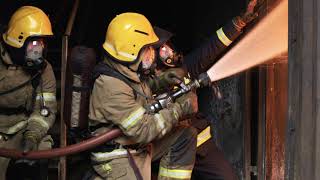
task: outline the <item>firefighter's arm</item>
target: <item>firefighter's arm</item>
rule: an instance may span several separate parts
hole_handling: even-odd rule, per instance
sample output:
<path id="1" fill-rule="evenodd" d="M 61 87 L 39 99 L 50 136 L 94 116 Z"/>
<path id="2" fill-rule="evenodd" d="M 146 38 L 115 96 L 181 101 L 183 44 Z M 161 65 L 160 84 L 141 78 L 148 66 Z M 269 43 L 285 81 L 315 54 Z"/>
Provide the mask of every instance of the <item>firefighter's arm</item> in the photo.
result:
<path id="1" fill-rule="evenodd" d="M 183 63 L 185 67 L 189 73 L 191 77 L 195 78 L 200 74 L 205 71 L 210 67 L 216 62 L 216 58 L 241 34 L 241 30 L 237 29 L 232 20 L 224 26 L 217 30 L 213 36 L 199 47 L 184 56 L 183 61 Z"/>
<path id="2" fill-rule="evenodd" d="M 36 91 L 36 93 L 33 111 L 28 120 L 28 124 L 26 130 L 24 134 L 25 139 L 33 141 L 37 143 L 46 135 L 49 129 L 53 124 L 55 120 L 57 108 L 56 95 L 56 82 L 54 74 L 51 65 L 48 63 L 41 76 L 41 79 Z M 40 112 L 48 110 L 48 114 L 46 116 L 46 112 Z"/>
<path id="3" fill-rule="evenodd" d="M 216 62 L 218 56 L 227 49 L 228 46 L 235 40 L 236 40 L 241 33 L 243 28 L 258 15 L 254 12 L 254 8 L 256 5 L 256 0 L 251 0 L 248 5 L 246 11 L 242 15 L 235 17 L 225 25 L 217 30 L 212 37 L 211 37 L 199 47 L 184 56 L 183 62 L 185 67 L 189 73 L 192 78 L 196 78 L 200 74 L 207 70 Z"/>
<path id="4" fill-rule="evenodd" d="M 164 109 L 159 112 L 155 114 L 148 113 L 143 105 L 139 104 L 135 99 L 135 96 L 132 90 L 129 86 L 122 82 L 117 84 L 111 91 L 107 84 L 103 86 L 98 87 L 98 84 L 96 82 L 92 96 L 93 94 L 92 100 L 95 101 L 95 99 L 103 99 L 101 105 L 97 105 L 97 107 L 92 107 L 93 109 L 100 108 L 99 113 L 102 113 L 104 118 L 110 121 L 121 129 L 125 135 L 131 138 L 138 143 L 146 143 L 150 142 L 155 139 L 161 138 L 171 130 L 177 123 L 180 117 L 189 113 L 193 113 L 194 109 L 190 109 L 190 101 L 184 100 L 180 100 L 184 102 L 175 103 L 171 104 L 167 109 Z M 95 93 L 94 92 L 103 92 L 107 92 L 103 94 Z M 97 104 L 93 102 L 92 105 Z"/>

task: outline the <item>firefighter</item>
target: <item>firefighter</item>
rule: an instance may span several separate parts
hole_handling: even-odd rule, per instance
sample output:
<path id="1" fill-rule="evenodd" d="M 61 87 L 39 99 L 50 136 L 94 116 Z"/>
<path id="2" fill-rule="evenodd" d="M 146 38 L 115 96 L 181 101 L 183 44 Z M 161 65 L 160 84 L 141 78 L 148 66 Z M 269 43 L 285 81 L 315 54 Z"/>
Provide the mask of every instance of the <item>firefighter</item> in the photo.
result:
<path id="1" fill-rule="evenodd" d="M 23 6 L 14 12 L 10 20 L 6 31 L 2 34 L 0 42 L 0 137 L 0 148 L 18 149 L 26 152 L 34 150 L 42 150 L 51 148 L 52 142 L 51 138 L 47 133 L 48 129 L 52 126 L 55 120 L 56 106 L 56 82 L 51 65 L 45 59 L 47 37 L 53 35 L 50 21 L 46 14 L 39 8 L 31 6 Z M 2 157 L 0 157 L 0 180 L 6 179 L 6 172 L 10 159 Z"/>
<path id="2" fill-rule="evenodd" d="M 178 125 L 179 120 L 184 116 L 197 112 L 197 103 L 192 101 L 194 94 L 187 94 L 177 99 L 175 103 L 170 104 L 167 108 L 155 113 L 148 110 L 149 105 L 154 101 L 151 90 L 153 84 L 171 85 L 166 79 L 164 75 L 160 82 L 149 81 L 150 72 L 153 70 L 156 58 L 155 46 L 163 44 L 164 40 L 156 35 L 150 23 L 146 17 L 137 13 L 123 13 L 115 17 L 110 23 L 107 30 L 105 42 L 103 43 L 104 55 L 103 61 L 97 65 L 94 71 L 95 80 L 90 101 L 89 117 L 91 130 L 93 135 L 97 135 L 103 132 L 107 132 L 112 128 L 120 128 L 126 135 L 97 148 L 92 152 L 91 156 L 94 172 L 97 179 L 151 179 L 151 160 L 155 160 L 160 159 L 160 165 L 158 179 L 190 179 L 195 160 L 196 140 L 196 130 L 190 126 L 184 125 Z"/>
<path id="3" fill-rule="evenodd" d="M 197 129 L 198 134 L 197 139 L 196 162 L 193 170 L 192 179 L 215 180 L 221 179 L 228 180 L 236 180 L 237 177 L 230 163 L 224 158 L 224 154 L 218 148 L 215 144 L 211 137 L 211 131 L 210 120 L 203 114 L 199 112 L 193 116 L 190 116 L 181 122 L 190 124 Z M 185 74 L 181 68 L 181 60 L 183 57 L 181 54 L 176 52 L 174 47 L 169 41 L 160 47 L 158 51 L 157 68 L 155 74 L 156 76 L 160 76 L 164 73 L 168 74 L 168 73 L 177 75 L 178 74 Z M 176 81 L 176 84 L 180 84 L 184 79 L 184 83 L 188 83 L 190 80 L 188 77 L 183 79 L 172 79 L 172 81 Z M 169 89 L 164 89 L 161 91 L 169 91 Z M 157 164 L 153 164 L 153 166 L 157 167 Z M 196 99 L 193 101 L 197 101 Z"/>
<path id="4" fill-rule="evenodd" d="M 210 66 L 216 62 L 216 57 L 220 55 L 241 33 L 243 28 L 254 19 L 258 15 L 254 12 L 254 8 L 256 5 L 256 0 L 251 0 L 248 5 L 245 13 L 232 19 L 229 23 L 217 30 L 210 41 L 204 43 L 198 48 L 183 57 L 181 53 L 177 52 L 173 44 L 169 41 L 160 46 L 157 50 L 158 54 L 157 56 L 158 64 L 156 74 L 162 77 L 162 73 L 171 74 L 167 79 L 178 86 L 183 81 L 188 82 L 190 77 L 196 78 L 201 73 L 207 70 Z M 231 165 L 224 157 L 223 153 L 216 146 L 211 138 L 211 129 L 210 124 L 203 114 L 197 113 L 196 115 L 187 119 L 198 132 L 196 161 L 192 176 L 193 179 L 216 179 L 235 180 L 237 177 Z M 173 34 L 160 28 L 154 28 L 157 35 L 165 37 L 164 39 L 170 39 Z M 156 87 L 158 95 L 159 94 L 170 90 L 170 87 L 159 91 L 160 87 Z"/>

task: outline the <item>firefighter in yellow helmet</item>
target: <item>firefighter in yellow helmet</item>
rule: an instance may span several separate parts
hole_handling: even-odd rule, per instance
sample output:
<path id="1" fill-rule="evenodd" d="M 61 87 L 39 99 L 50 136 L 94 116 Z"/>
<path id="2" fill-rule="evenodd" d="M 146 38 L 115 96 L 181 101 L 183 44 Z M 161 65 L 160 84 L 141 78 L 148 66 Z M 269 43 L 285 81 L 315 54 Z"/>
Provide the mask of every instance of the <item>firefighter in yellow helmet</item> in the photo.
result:
<path id="1" fill-rule="evenodd" d="M 46 46 L 46 37 L 53 35 L 50 22 L 48 17 L 41 9 L 30 6 L 23 6 L 14 12 L 10 20 L 6 31 L 1 35 L 0 46 L 0 147 L 15 149 L 26 151 L 51 148 L 52 140 L 47 134 L 48 129 L 53 125 L 55 119 L 56 107 L 56 82 L 51 65 L 45 60 Z M 10 159 L 1 157 L 0 160 L 0 179 L 5 180 L 6 170 Z"/>
<path id="2" fill-rule="evenodd" d="M 150 112 L 148 106 L 154 101 L 151 90 L 150 84 L 158 84 L 154 83 L 148 84 L 149 75 L 154 66 L 155 60 L 155 46 L 164 42 L 162 38 L 156 35 L 150 23 L 146 17 L 137 13 L 124 13 L 117 16 L 110 22 L 106 35 L 106 39 L 103 45 L 105 52 L 103 61 L 97 65 L 94 71 L 95 81 L 90 101 L 90 108 L 89 112 L 90 126 L 94 131 L 93 134 L 97 134 L 108 131 L 113 128 L 120 128 L 125 135 L 94 150 L 91 155 L 93 163 L 93 167 L 96 179 L 151 179 L 151 173 L 150 164 L 152 160 L 161 159 L 158 179 L 190 179 L 195 160 L 196 140 L 196 131 L 192 127 L 184 125 L 178 125 L 179 120 L 184 116 L 192 114 L 197 111 L 196 102 L 191 101 L 192 94 L 188 94 L 183 96 L 166 108 L 156 113 Z"/>

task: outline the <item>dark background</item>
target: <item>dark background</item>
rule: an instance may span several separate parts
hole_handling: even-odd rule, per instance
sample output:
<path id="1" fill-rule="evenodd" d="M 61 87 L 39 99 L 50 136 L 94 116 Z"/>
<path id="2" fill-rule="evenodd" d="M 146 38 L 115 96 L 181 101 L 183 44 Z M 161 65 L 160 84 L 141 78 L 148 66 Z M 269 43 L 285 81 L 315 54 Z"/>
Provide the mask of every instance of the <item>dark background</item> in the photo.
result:
<path id="1" fill-rule="evenodd" d="M 222 25 L 235 16 L 239 14 L 242 9 L 246 6 L 245 0 L 203 1 L 170 1 L 166 0 L 158 1 L 148 1 L 144 0 L 136 1 L 122 0 L 116 1 L 88 0 L 80 0 L 80 5 L 72 33 L 71 40 L 73 44 L 84 44 L 90 47 L 95 47 L 98 51 L 103 41 L 108 23 L 118 14 L 125 12 L 136 12 L 144 14 L 150 20 L 152 24 L 173 32 L 177 37 L 176 45 L 185 52 L 196 46 L 205 39 L 206 39 Z M 74 1 L 48 0 L 39 1 L 33 0 L 2 0 L 0 3 L 0 25 L 6 25 L 10 18 L 10 15 L 19 7 L 23 5 L 31 5 L 36 6 L 44 10 L 50 17 L 55 35 L 55 43 L 51 43 L 51 48 L 58 48 L 63 34 L 65 30 L 66 24 L 73 2 Z"/>

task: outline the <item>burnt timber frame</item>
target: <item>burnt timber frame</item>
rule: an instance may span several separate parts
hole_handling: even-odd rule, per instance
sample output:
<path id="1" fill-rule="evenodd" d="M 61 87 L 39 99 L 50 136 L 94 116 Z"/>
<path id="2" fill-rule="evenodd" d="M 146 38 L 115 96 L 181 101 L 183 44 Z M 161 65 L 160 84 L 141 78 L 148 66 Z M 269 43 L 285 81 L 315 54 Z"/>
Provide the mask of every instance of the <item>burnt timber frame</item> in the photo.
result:
<path id="1" fill-rule="evenodd" d="M 286 164 L 285 179 L 309 179 L 307 180 L 319 179 L 320 175 L 320 102 L 320 63 L 319 59 L 320 45 L 320 41 L 319 14 L 320 4 L 318 0 L 289 0 L 289 49 L 288 53 L 289 59 L 289 77 L 288 100 L 288 118 L 286 144 Z"/>

